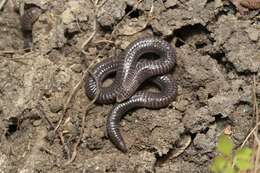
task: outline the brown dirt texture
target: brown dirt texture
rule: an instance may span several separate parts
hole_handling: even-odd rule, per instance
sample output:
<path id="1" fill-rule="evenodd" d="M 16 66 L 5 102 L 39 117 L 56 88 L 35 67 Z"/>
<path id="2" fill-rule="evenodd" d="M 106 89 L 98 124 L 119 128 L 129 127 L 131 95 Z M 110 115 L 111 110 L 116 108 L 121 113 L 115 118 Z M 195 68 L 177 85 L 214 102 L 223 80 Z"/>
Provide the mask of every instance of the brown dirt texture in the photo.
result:
<path id="1" fill-rule="evenodd" d="M 211 160 L 216 154 L 215 149 L 217 138 L 224 131 L 230 135 L 236 146 L 240 146 L 254 125 L 252 94 L 253 75 L 256 77 L 256 91 L 258 103 L 260 99 L 260 10 L 251 10 L 242 16 L 230 1 L 214 0 L 95 0 L 32 0 L 8 0 L 0 12 L 0 147 L 0 173 L 65 173 L 69 172 L 94 173 L 208 173 Z M 177 63 L 174 73 L 178 86 L 178 98 L 166 108 L 155 110 L 141 108 L 130 112 L 122 119 L 120 129 L 129 149 L 127 153 L 120 152 L 109 140 L 106 134 L 106 118 L 113 105 L 92 105 L 87 112 L 87 106 L 91 101 L 84 95 L 84 87 L 80 86 L 68 104 L 66 103 L 91 63 L 110 57 L 118 56 L 133 40 L 146 36 L 157 36 L 168 41 L 177 50 Z M 24 38 L 21 30 L 20 15 L 24 8 L 39 6 L 43 11 L 33 26 L 33 46 L 31 51 L 23 51 Z M 69 164 L 65 164 L 72 158 L 75 145 L 80 138 L 75 159 Z M 62 116 L 62 121 L 58 131 L 54 130 Z M 82 49 L 82 44 L 91 38 Z M 82 122 L 85 115 L 85 123 L 82 129 Z"/>

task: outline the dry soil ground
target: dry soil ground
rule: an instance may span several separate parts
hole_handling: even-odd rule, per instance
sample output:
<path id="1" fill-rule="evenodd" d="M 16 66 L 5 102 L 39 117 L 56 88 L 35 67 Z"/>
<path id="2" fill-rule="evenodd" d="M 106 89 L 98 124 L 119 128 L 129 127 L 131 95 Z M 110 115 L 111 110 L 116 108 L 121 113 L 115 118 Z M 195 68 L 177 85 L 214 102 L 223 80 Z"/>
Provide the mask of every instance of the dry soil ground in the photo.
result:
<path id="1" fill-rule="evenodd" d="M 241 16 L 230 2 L 217 0 L 153 0 L 143 0 L 139 2 L 132 0 L 99 0 L 96 5 L 89 0 L 33 0 L 15 1 L 8 0 L 0 14 L 0 142 L 0 173 L 18 173 L 46 172 L 50 173 L 65 172 L 99 173 L 108 172 L 126 173 L 130 172 L 147 173 L 209 173 L 208 165 L 216 153 L 214 148 L 219 135 L 224 131 L 230 135 L 237 146 L 241 144 L 253 126 L 254 121 L 252 103 L 252 78 L 256 76 L 258 101 L 260 97 L 260 25 L 259 10 L 251 11 L 245 15 Z M 167 108 L 158 110 L 138 109 L 125 116 L 121 123 L 121 130 L 129 149 L 128 154 L 123 154 L 112 145 L 105 134 L 105 122 L 112 105 L 92 105 L 92 109 L 87 113 L 84 131 L 77 149 L 77 156 L 71 164 L 64 164 L 73 156 L 73 149 L 80 136 L 82 121 L 86 111 L 86 106 L 90 101 L 84 94 L 83 87 L 79 88 L 69 105 L 58 132 L 62 138 L 53 131 L 64 113 L 64 107 L 70 95 L 77 84 L 81 79 L 85 70 L 93 60 L 117 56 L 132 40 L 149 35 L 154 35 L 165 39 L 177 49 L 177 65 L 174 72 L 178 85 L 178 98 Z M 28 52 L 20 51 L 23 47 L 23 38 L 20 25 L 18 9 L 23 2 L 41 7 L 44 11 L 34 25 L 33 30 L 34 45 L 32 51 Z M 85 53 L 82 52 L 82 45 L 88 38 L 94 36 L 92 40 L 84 47 Z"/>

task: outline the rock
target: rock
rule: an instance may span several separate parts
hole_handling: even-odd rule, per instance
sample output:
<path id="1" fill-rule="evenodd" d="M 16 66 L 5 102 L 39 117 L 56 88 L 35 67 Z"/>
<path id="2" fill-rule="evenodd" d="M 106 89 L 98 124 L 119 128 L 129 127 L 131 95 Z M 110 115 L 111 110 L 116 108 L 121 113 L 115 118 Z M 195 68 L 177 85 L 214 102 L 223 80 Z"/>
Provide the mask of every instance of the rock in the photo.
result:
<path id="1" fill-rule="evenodd" d="M 71 67 L 72 70 L 77 73 L 81 73 L 82 72 L 82 68 L 81 64 L 73 64 Z"/>
<path id="2" fill-rule="evenodd" d="M 197 24 L 199 24 L 203 26 L 207 25 L 206 24 L 210 19 L 210 18 L 215 16 L 213 10 L 211 11 L 205 9 L 205 6 L 207 1 L 205 0 L 191 0 L 186 2 L 189 9 L 183 10 L 180 8 L 169 8 L 168 10 L 162 9 L 156 7 L 154 11 L 154 17 L 155 19 L 151 21 L 151 25 L 154 31 L 158 32 L 163 35 L 165 36 L 169 36 L 170 35 L 176 30 L 186 26 L 193 26 Z M 175 1 L 171 0 L 169 0 L 165 3 L 170 6 L 175 4 Z M 181 6 L 184 4 L 180 5 Z"/>
<path id="3" fill-rule="evenodd" d="M 33 126 L 37 127 L 38 126 L 42 123 L 42 119 L 38 120 L 36 120 L 33 122 Z"/>
<path id="4" fill-rule="evenodd" d="M 210 112 L 211 115 L 216 115 L 220 114 L 224 117 L 228 117 L 233 112 L 235 108 L 235 104 L 239 102 L 239 97 L 238 93 L 228 92 L 230 93 L 221 94 L 217 95 L 212 98 L 208 100 L 208 105 Z"/>
<path id="5" fill-rule="evenodd" d="M 75 20 L 75 18 L 70 9 L 69 8 L 65 10 L 61 15 L 61 19 L 64 24 L 69 24 Z"/>
<path id="6" fill-rule="evenodd" d="M 199 173 L 208 173 L 209 171 L 207 165 L 206 167 L 204 166 L 199 167 L 196 163 L 182 159 L 174 159 L 174 162 L 170 162 L 167 164 L 163 164 L 159 166 L 155 166 L 155 172 L 158 173 L 198 173 L 197 170 L 198 170 L 202 171 Z"/>
<path id="7" fill-rule="evenodd" d="M 252 86 L 248 85 L 249 86 L 244 86 L 240 89 L 242 89 L 240 99 L 241 102 L 252 103 Z"/>
<path id="8" fill-rule="evenodd" d="M 214 7 L 215 9 L 219 8 L 223 6 L 223 4 L 222 0 L 215 0 L 214 3 Z"/>
<path id="9" fill-rule="evenodd" d="M 257 41 L 259 37 L 259 29 L 253 28 L 254 27 L 249 27 L 246 31 L 248 34 L 249 38 L 253 41 Z"/>
<path id="10" fill-rule="evenodd" d="M 149 137 L 149 141 L 153 147 L 157 150 L 158 155 L 161 156 L 168 153 L 171 148 L 172 148 L 174 143 L 179 139 L 181 134 L 184 132 L 184 128 L 182 123 L 181 123 L 179 119 L 177 119 L 179 112 L 173 109 L 167 110 L 168 109 L 162 110 L 161 108 L 160 113 L 163 116 L 158 116 L 158 115 L 154 117 L 152 126 L 154 127 Z"/>
<path id="11" fill-rule="evenodd" d="M 194 143 L 194 147 L 198 149 L 204 153 L 210 152 L 211 151 L 215 148 L 216 144 L 216 130 L 214 127 L 213 129 L 209 129 L 209 131 L 205 134 L 200 134 L 202 133 L 197 134 L 193 142 Z"/>
<path id="12" fill-rule="evenodd" d="M 186 129 L 190 131 L 191 133 L 195 133 L 200 131 L 203 130 L 208 127 L 209 124 L 215 120 L 215 118 L 211 116 L 210 117 L 210 113 L 207 107 L 201 107 L 201 108 L 196 110 L 194 107 L 192 107 L 188 109 L 187 110 L 184 117 L 183 116 L 183 120 L 182 120 Z"/>
<path id="13" fill-rule="evenodd" d="M 204 23 L 201 19 L 196 13 L 192 13 L 191 11 L 185 11 L 177 9 L 169 9 L 169 10 L 162 12 L 162 14 L 154 17 L 157 18 L 151 22 L 151 26 L 152 26 L 154 30 L 164 35 L 164 36 L 168 36 L 172 34 L 174 30 L 179 29 L 184 26 L 190 25 L 194 25 L 199 23 L 204 24 Z"/>
<path id="14" fill-rule="evenodd" d="M 253 72 L 257 72 L 259 69 L 260 65 L 260 61 L 258 61 L 259 58 L 257 53 L 257 49 L 255 49 L 249 48 L 239 44 L 238 43 L 236 47 L 236 51 L 234 50 L 228 53 L 227 57 L 230 62 L 232 62 L 238 72 L 246 72 L 248 71 Z M 256 53 L 251 53 L 254 52 Z"/>
<path id="15" fill-rule="evenodd" d="M 178 0 L 167 0 L 164 4 L 166 8 L 172 7 L 178 4 Z"/>
<path id="16" fill-rule="evenodd" d="M 141 4 L 140 2 L 138 6 L 136 5 L 138 1 L 134 0 L 125 0 L 127 4 L 128 5 L 132 7 L 137 6 L 137 9 L 140 10 L 145 11 L 149 11 L 151 8 L 151 4 L 152 6 L 151 0 L 142 0 Z M 153 4 L 155 8 L 157 1 L 154 1 Z M 159 3 L 162 5 L 162 4 L 160 1 Z"/>
<path id="17" fill-rule="evenodd" d="M 103 147 L 105 144 L 103 140 L 101 138 L 97 137 L 91 137 L 93 138 L 88 138 L 86 141 L 86 145 L 88 149 L 93 150 L 95 150 L 103 148 Z"/>
<path id="18" fill-rule="evenodd" d="M 56 132 L 54 130 L 50 130 L 49 132 L 48 130 L 47 137 L 46 135 L 45 139 L 52 143 L 52 141 L 53 143 L 56 137 Z"/>
<path id="19" fill-rule="evenodd" d="M 97 53 L 97 48 L 95 47 L 92 47 L 88 48 L 88 51 L 90 55 L 96 55 Z"/>
<path id="20" fill-rule="evenodd" d="M 120 26 L 118 29 L 118 33 L 121 35 L 136 35 L 142 31 L 147 24 L 147 20 L 148 20 L 146 16 L 139 16 L 141 17 L 135 18 L 125 19 L 125 24 Z"/>
<path id="21" fill-rule="evenodd" d="M 181 100 L 180 102 L 176 102 L 176 104 L 174 105 L 176 109 L 182 112 L 184 112 L 186 110 L 186 106 L 190 103 L 186 100 Z"/>
<path id="22" fill-rule="evenodd" d="M 252 114 L 253 110 L 252 105 L 244 104 L 239 104 L 236 109 L 229 118 L 231 119 L 232 123 L 232 136 L 234 140 L 235 145 L 236 145 L 240 146 L 241 144 L 247 136 L 251 131 L 251 128 L 247 128 L 250 127 L 254 127 L 254 118 L 252 118 Z"/>
<path id="23" fill-rule="evenodd" d="M 24 0 L 24 3 L 27 4 L 32 4 L 41 8 L 42 9 L 47 9 L 48 3 L 51 1 L 49 0 Z"/>
<path id="24" fill-rule="evenodd" d="M 97 16 L 97 20 L 102 26 L 111 27 L 117 23 L 115 22 L 117 22 L 125 15 L 125 11 L 126 5 L 124 1 L 112 0 L 108 0 L 108 2 L 107 0 L 99 11 L 98 9 Z"/>
<path id="25" fill-rule="evenodd" d="M 94 125 L 96 128 L 100 128 L 100 127 L 104 126 L 105 122 L 103 118 L 98 118 L 94 120 Z"/>
<path id="26" fill-rule="evenodd" d="M 47 31 L 46 28 L 42 27 L 41 28 L 34 31 L 33 34 L 34 41 L 33 41 L 39 48 L 43 53 L 47 53 L 51 51 L 54 48 L 59 48 L 63 47 L 67 40 L 65 36 L 65 29 L 66 29 L 63 24 L 58 24 L 60 25 L 55 25 L 54 27 Z M 37 28 L 40 28 L 40 26 L 37 26 L 37 21 L 36 24 L 35 24 Z M 42 44 L 37 44 L 37 43 L 41 43 Z M 43 16 L 43 18 L 45 17 L 47 16 Z M 49 19 L 45 19 L 43 20 L 47 20 Z"/>
<path id="27" fill-rule="evenodd" d="M 79 32 L 81 28 L 79 26 L 81 22 L 82 22 L 86 23 L 88 20 L 89 19 L 88 14 L 89 12 L 86 11 L 84 7 L 85 4 L 84 1 L 79 1 L 71 0 L 66 4 L 67 8 L 66 9 L 60 16 L 62 22 L 66 27 L 66 32 L 71 33 L 75 32 Z"/>
<path id="28" fill-rule="evenodd" d="M 199 100 L 201 103 L 205 103 L 207 101 L 208 97 L 208 92 L 204 87 L 200 87 L 196 94 L 197 94 L 197 96 Z"/>
<path id="29" fill-rule="evenodd" d="M 114 170 L 111 172 L 134 172 L 134 169 L 130 168 L 129 169 L 129 164 L 125 164 L 125 163 L 129 163 L 129 161 L 128 157 L 121 154 L 119 154 L 116 152 L 112 153 L 98 153 L 89 157 L 85 160 L 84 159 L 84 164 L 81 169 L 83 170 L 83 168 L 86 172 L 95 173 L 103 173 L 107 171 L 105 170 Z M 116 167 L 115 165 L 116 163 Z"/>
<path id="30" fill-rule="evenodd" d="M 237 72 L 257 72 L 260 66 L 259 55 L 257 52 L 259 52 L 259 48 L 253 44 L 251 44 L 252 40 L 251 39 L 255 40 L 257 36 L 253 28 L 247 26 L 251 26 L 250 21 L 246 20 L 239 20 L 233 16 L 221 16 L 218 21 L 217 26 L 215 29 L 215 36 L 216 42 L 213 44 L 216 46 L 223 46 L 226 52 L 227 61 L 233 64 Z M 250 35 L 246 35 L 244 32 L 245 28 L 247 28 L 247 31 L 250 32 Z"/>
<path id="31" fill-rule="evenodd" d="M 130 161 L 130 165 L 136 165 L 135 168 L 136 166 L 135 172 L 141 173 L 152 172 L 153 172 L 155 161 L 156 163 L 156 159 L 154 154 L 150 152 L 144 151 L 140 152 L 142 153 L 138 153 L 138 155 L 134 155 L 134 156 L 130 158 L 129 163 Z"/>
<path id="32" fill-rule="evenodd" d="M 63 133 L 66 134 L 64 133 L 69 133 L 70 135 L 77 136 L 79 132 L 79 129 L 77 128 L 76 127 L 72 122 L 70 122 L 66 123 L 66 124 L 63 128 Z"/>
<path id="33" fill-rule="evenodd" d="M 218 23 L 217 27 L 215 28 L 214 29 L 214 36 L 216 40 L 215 45 L 218 46 L 224 44 L 230 37 L 230 36 L 234 29 L 233 30 L 233 25 L 235 25 L 236 18 L 233 16 L 229 16 L 227 17 L 220 17 Z M 229 22 L 229 26 L 228 24 Z"/>
<path id="34" fill-rule="evenodd" d="M 181 64 L 181 66 L 182 64 L 185 71 L 181 77 L 191 84 L 188 85 L 199 86 L 204 86 L 208 83 L 212 81 L 213 81 L 225 78 L 224 77 L 219 66 L 218 67 L 217 61 L 213 59 L 208 56 L 203 56 L 194 51 L 193 51 L 186 45 L 185 45 L 180 48 L 182 49 L 177 50 L 177 55 L 181 55 L 181 58 L 178 59 Z M 194 57 L 196 57 L 196 60 L 194 60 Z"/>
<path id="35" fill-rule="evenodd" d="M 9 157 L 5 154 L 1 152 L 0 153 L 0 172 L 4 173 L 4 172 L 8 171 L 8 172 L 12 170 L 10 170 L 11 164 L 10 158 L 7 158 Z"/>
<path id="36" fill-rule="evenodd" d="M 71 70 L 69 69 L 62 69 L 64 70 L 60 70 L 55 76 L 55 83 L 56 87 L 60 89 L 66 85 L 71 79 Z"/>
<path id="37" fill-rule="evenodd" d="M 61 100 L 62 99 L 55 98 L 51 100 L 49 106 L 51 112 L 53 113 L 57 113 L 61 110 L 63 109 L 63 104 Z"/>

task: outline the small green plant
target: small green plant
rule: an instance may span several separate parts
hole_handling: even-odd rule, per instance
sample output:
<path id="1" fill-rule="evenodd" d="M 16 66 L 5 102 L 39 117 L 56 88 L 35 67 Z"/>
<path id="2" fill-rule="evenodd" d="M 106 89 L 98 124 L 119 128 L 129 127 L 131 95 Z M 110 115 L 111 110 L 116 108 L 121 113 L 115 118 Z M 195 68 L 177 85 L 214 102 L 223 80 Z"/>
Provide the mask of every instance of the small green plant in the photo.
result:
<path id="1" fill-rule="evenodd" d="M 226 135 L 221 135 L 219 138 L 217 145 L 217 150 L 219 154 L 219 155 L 214 158 L 210 168 L 213 173 L 237 173 L 251 169 L 254 165 L 251 163 L 252 155 L 252 149 L 245 147 L 234 150 L 234 145 L 232 140 Z"/>

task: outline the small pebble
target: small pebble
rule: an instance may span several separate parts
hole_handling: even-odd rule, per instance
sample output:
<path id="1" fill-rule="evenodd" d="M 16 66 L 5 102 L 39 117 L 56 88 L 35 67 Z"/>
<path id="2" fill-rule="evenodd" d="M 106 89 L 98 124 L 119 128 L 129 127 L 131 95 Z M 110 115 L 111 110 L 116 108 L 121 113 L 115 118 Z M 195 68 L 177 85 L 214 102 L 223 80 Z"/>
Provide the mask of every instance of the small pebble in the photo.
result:
<path id="1" fill-rule="evenodd" d="M 33 123 L 33 126 L 37 127 L 38 126 L 42 123 L 42 120 L 40 119 L 39 120 L 35 120 Z"/>
<path id="2" fill-rule="evenodd" d="M 223 133 L 227 135 L 231 135 L 232 133 L 232 128 L 229 124 L 227 127 L 226 126 L 223 132 Z"/>
<path id="3" fill-rule="evenodd" d="M 73 64 L 71 67 L 72 70 L 77 73 L 81 73 L 82 72 L 82 68 L 81 64 Z"/>
<path id="4" fill-rule="evenodd" d="M 185 111 L 187 106 L 189 103 L 187 100 L 181 100 L 181 101 L 176 103 L 175 108 L 180 111 L 184 112 Z"/>
<path id="5" fill-rule="evenodd" d="M 94 122 L 94 126 L 97 128 L 99 128 L 103 126 L 104 124 L 104 119 L 100 118 L 97 118 Z"/>
<path id="6" fill-rule="evenodd" d="M 91 47 L 87 49 L 89 50 L 88 51 L 90 55 L 96 55 L 97 53 L 97 49 L 94 47 L 95 48 Z"/>
<path id="7" fill-rule="evenodd" d="M 63 106 L 61 102 L 62 101 L 58 99 L 55 99 L 51 100 L 49 107 L 51 112 L 54 113 L 58 113 L 61 109 L 62 111 Z"/>
<path id="8" fill-rule="evenodd" d="M 56 137 L 56 132 L 55 134 L 54 130 L 52 130 L 48 132 L 46 137 L 46 141 L 47 140 L 51 142 L 55 142 L 54 141 Z"/>
<path id="9" fill-rule="evenodd" d="M 62 86 L 68 83 L 71 79 L 71 77 L 68 70 L 64 71 L 60 70 L 62 71 L 59 71 L 59 72 L 55 77 L 56 82 L 57 86 Z"/>
<path id="10" fill-rule="evenodd" d="M 49 113 L 48 116 L 51 120 L 53 123 L 57 123 L 60 119 L 60 117 L 62 113 L 63 112 L 60 112 L 56 113 Z"/>
<path id="11" fill-rule="evenodd" d="M 64 130 L 65 131 L 73 135 L 77 135 L 78 131 L 78 130 L 73 123 L 69 122 L 65 125 Z"/>
<path id="12" fill-rule="evenodd" d="M 68 24 L 72 23 L 75 19 L 75 18 L 70 9 L 68 9 L 64 11 L 61 15 L 61 19 L 64 24 Z"/>
<path id="13" fill-rule="evenodd" d="M 179 0 L 167 0 L 164 4 L 166 8 L 169 8 L 174 6 L 177 5 L 178 1 Z"/>
<path id="14" fill-rule="evenodd" d="M 86 141 L 86 147 L 91 150 L 95 150 L 103 148 L 105 144 L 103 140 L 102 139 L 97 137 L 92 137 L 94 138 L 88 138 Z"/>
<path id="15" fill-rule="evenodd" d="M 250 39 L 253 41 L 257 41 L 259 37 L 259 31 L 255 28 L 251 27 L 246 30 Z"/>

